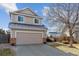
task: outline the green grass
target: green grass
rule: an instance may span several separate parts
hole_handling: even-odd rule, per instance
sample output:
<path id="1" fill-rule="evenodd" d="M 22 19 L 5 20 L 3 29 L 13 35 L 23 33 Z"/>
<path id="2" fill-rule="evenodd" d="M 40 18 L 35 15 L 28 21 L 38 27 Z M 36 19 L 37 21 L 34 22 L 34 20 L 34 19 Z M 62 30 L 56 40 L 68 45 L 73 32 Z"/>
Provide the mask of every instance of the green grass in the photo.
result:
<path id="1" fill-rule="evenodd" d="M 0 56 L 14 56 L 14 52 L 11 52 L 13 51 L 9 48 L 3 48 L 5 49 L 0 49 Z"/>

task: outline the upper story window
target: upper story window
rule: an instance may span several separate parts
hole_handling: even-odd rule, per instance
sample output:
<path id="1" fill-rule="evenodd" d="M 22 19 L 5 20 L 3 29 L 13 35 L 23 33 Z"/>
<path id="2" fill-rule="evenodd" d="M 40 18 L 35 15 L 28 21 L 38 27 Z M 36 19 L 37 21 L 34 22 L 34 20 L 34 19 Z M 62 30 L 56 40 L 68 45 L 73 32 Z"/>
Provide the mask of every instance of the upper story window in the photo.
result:
<path id="1" fill-rule="evenodd" d="M 22 16 L 18 16 L 18 20 L 19 22 L 23 22 L 23 18 L 25 17 Z"/>
<path id="2" fill-rule="evenodd" d="M 35 19 L 35 23 L 39 23 L 39 20 L 37 19 Z"/>

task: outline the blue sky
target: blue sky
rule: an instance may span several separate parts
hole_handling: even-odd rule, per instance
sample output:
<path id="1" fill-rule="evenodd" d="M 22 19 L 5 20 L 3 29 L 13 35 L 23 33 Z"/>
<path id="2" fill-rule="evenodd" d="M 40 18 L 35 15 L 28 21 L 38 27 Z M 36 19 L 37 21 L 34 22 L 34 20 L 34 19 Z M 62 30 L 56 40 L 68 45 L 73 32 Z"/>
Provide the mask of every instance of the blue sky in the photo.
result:
<path id="1" fill-rule="evenodd" d="M 23 3 L 19 4 L 16 4 L 18 8 L 18 9 L 25 8 L 31 8 L 34 12 L 37 11 L 37 14 L 41 16 L 43 16 L 43 15 L 42 11 L 44 7 L 48 7 L 48 4 L 41 4 L 35 3 L 35 4 L 33 3 L 29 4 L 30 3 L 23 4 L 25 3 L 21 4 Z"/>
<path id="2" fill-rule="evenodd" d="M 17 9 L 30 8 L 40 16 L 45 16 L 43 14 L 43 10 L 44 8 L 48 8 L 48 4 L 44 4 L 40 3 L 42 4 L 36 3 L 37 4 L 33 3 L 29 4 L 31 3 L 21 3 L 13 4 L 9 3 L 11 4 L 0 4 L 0 28 L 8 29 L 6 28 L 8 28 L 8 24 L 10 20 L 9 15 L 9 11 L 13 10 Z M 47 23 L 45 20 L 44 22 L 45 26 Z M 13 8 L 14 8 L 15 9 L 13 9 Z"/>

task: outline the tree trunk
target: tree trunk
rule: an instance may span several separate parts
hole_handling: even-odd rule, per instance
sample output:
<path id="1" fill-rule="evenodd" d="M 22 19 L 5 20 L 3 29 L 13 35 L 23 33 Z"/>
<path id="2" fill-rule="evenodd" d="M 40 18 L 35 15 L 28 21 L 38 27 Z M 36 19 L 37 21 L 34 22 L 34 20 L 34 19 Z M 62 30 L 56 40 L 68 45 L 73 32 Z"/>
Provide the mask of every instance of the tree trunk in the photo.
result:
<path id="1" fill-rule="evenodd" d="M 69 44 L 71 45 L 68 46 L 73 47 L 73 36 L 70 36 L 70 40 Z"/>
<path id="2" fill-rule="evenodd" d="M 73 47 L 73 37 L 72 30 L 69 31 L 70 36 L 70 40 L 69 44 L 71 45 L 68 46 Z"/>

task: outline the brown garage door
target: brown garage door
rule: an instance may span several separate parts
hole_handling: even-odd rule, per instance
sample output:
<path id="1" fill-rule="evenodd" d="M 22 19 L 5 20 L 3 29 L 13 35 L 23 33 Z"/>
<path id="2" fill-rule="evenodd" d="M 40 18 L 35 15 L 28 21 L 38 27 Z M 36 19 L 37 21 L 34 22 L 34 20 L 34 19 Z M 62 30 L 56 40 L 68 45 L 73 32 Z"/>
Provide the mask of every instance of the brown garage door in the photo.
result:
<path id="1" fill-rule="evenodd" d="M 42 34 L 43 33 L 29 33 L 21 32 L 17 32 L 16 35 L 16 44 L 36 44 L 43 43 Z"/>

